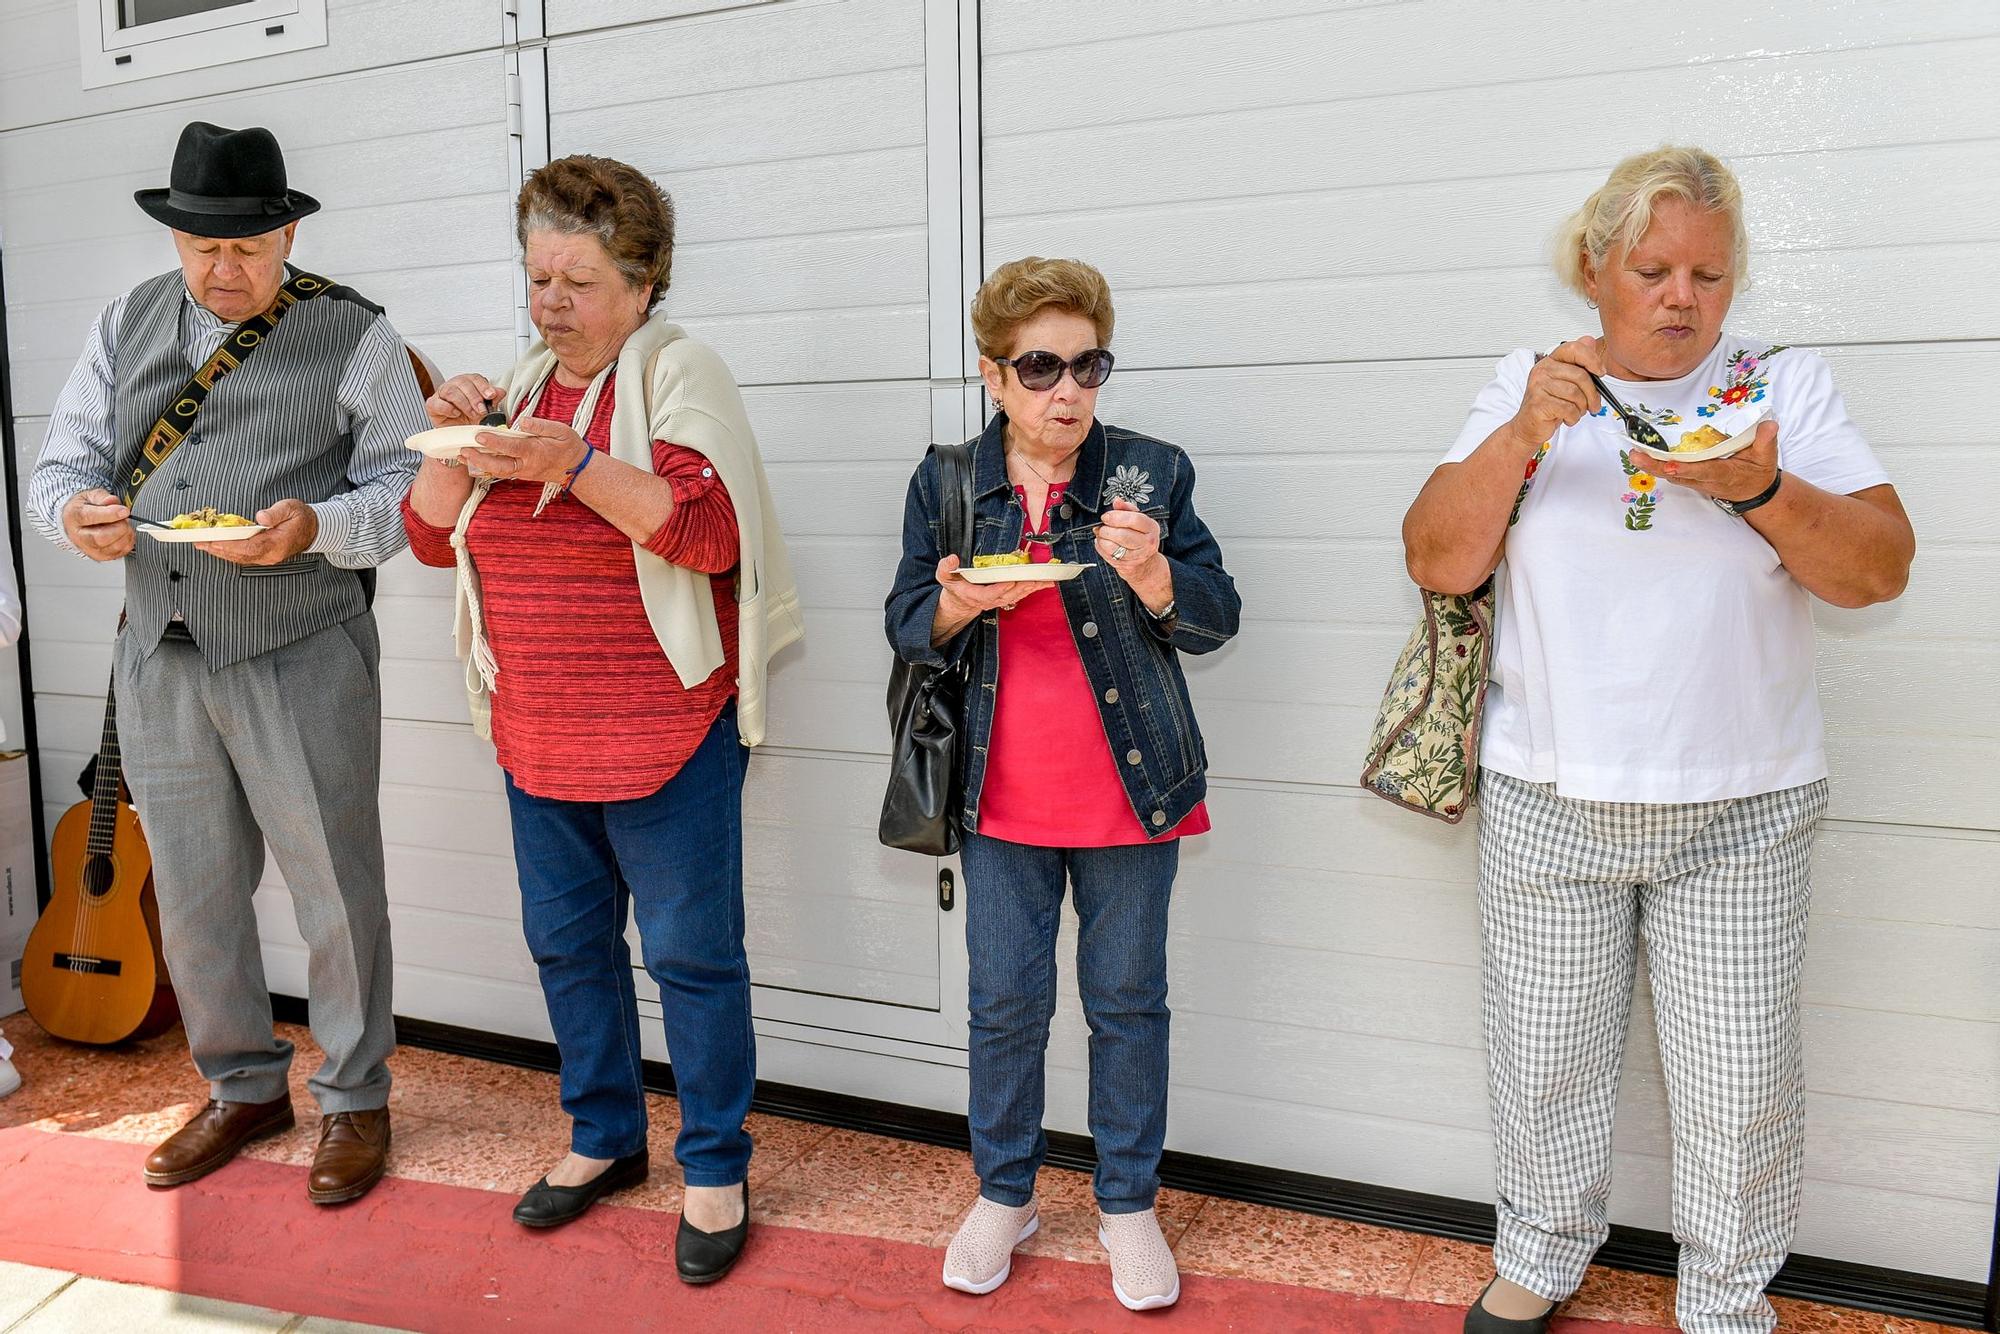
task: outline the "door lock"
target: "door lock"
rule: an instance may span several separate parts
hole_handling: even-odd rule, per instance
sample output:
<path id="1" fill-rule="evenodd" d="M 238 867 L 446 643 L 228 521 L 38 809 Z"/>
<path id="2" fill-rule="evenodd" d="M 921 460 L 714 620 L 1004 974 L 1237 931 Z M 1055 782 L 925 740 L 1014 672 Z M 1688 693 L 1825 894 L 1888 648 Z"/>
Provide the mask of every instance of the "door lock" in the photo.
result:
<path id="1" fill-rule="evenodd" d="M 941 911 L 949 912 L 953 909 L 955 901 L 955 882 L 952 870 L 948 868 L 940 869 L 938 880 L 938 904 Z"/>

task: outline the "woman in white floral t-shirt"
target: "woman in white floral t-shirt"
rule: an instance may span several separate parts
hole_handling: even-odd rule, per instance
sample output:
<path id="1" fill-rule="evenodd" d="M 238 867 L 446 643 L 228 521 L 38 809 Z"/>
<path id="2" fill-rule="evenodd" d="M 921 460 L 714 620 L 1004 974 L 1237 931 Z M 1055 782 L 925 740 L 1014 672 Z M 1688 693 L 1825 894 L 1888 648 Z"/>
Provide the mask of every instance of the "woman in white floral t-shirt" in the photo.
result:
<path id="1" fill-rule="evenodd" d="M 1673 1128 L 1675 1233 L 1682 1243 L 1677 1322 L 1698 1334 L 1774 1328 L 1763 1288 L 1786 1256 L 1797 1213 L 1803 1133 L 1799 1003 L 1811 840 L 1828 801 L 1810 597 L 1853 608 L 1895 598 L 1906 583 L 1915 540 L 1902 506 L 1817 354 L 1724 328 L 1748 256 L 1738 184 L 1724 164 L 1698 148 L 1666 148 L 1624 160 L 1560 233 L 1555 263 L 1565 282 L 1599 312 L 1603 334 L 1506 357 L 1404 521 L 1408 571 L 1424 588 L 1464 594 L 1495 580 L 1498 622 L 1481 743 L 1480 889 L 1484 1002 L 1499 1192 L 1495 1279 L 1466 1317 L 1474 1334 L 1538 1331 L 1578 1285 L 1607 1228 L 1612 1126 L 1636 955 L 1644 936 Z M 1639 450 L 1591 376 L 1668 443 L 1743 408 L 1765 414 L 1751 447 L 1724 459 L 1660 462 Z"/>

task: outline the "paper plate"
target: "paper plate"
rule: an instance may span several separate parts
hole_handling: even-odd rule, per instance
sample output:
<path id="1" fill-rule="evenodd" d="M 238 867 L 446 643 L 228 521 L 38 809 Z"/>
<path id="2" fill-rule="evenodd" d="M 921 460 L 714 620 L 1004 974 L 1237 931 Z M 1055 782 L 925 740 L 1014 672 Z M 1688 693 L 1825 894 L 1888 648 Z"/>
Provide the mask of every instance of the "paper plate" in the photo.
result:
<path id="1" fill-rule="evenodd" d="M 994 584 L 1010 582 L 1049 581 L 1065 581 L 1076 577 L 1092 565 L 1075 563 L 1050 562 L 1042 564 L 1023 564 L 977 568 L 961 568 L 956 573 L 968 582 L 976 584 Z"/>
<path id="2" fill-rule="evenodd" d="M 142 521 L 137 526 L 139 530 L 159 541 L 170 543 L 224 542 L 243 540 L 266 530 L 263 525 L 232 526 L 176 529 Z"/>
<path id="3" fill-rule="evenodd" d="M 1680 462 L 1696 462 L 1725 458 L 1741 451 L 1754 443 L 1757 427 L 1768 415 L 1768 407 L 1761 406 L 1725 409 L 1712 418 L 1701 420 L 1683 430 L 1683 436 L 1706 426 L 1712 426 L 1726 434 L 1724 440 L 1703 449 L 1687 451 L 1662 450 L 1634 441 L 1633 447 L 1656 459 Z"/>
<path id="4" fill-rule="evenodd" d="M 526 433 L 503 428 L 474 425 L 456 425 L 431 429 L 406 438 L 406 446 L 431 458 L 456 459 L 462 449 L 479 447 L 476 437 L 481 433 L 489 431 L 499 435 L 526 438 Z"/>

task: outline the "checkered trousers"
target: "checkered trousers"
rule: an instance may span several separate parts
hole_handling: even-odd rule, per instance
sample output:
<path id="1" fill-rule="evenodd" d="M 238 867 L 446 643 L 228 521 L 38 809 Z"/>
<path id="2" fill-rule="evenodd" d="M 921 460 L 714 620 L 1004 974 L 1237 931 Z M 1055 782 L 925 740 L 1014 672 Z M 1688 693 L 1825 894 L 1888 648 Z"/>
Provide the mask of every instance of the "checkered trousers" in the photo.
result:
<path id="1" fill-rule="evenodd" d="M 1748 798 L 1689 804 L 1604 803 L 1561 799 L 1553 788 L 1485 770 L 1480 783 L 1480 899 L 1483 933 L 1483 1006 L 1497 1162 L 1498 1274 L 1555 1301 L 1571 1295 L 1608 1230 L 1613 1121 L 1639 941 L 1644 938 L 1673 1133 L 1673 1223 L 1680 1246 L 1677 1323 L 1692 1334 L 1744 1334 L 1776 1327 L 1762 1289 L 1785 1258 L 1796 1220 L 1803 1150 L 1803 1078 L 1798 1006 L 1814 831 L 1827 806 L 1826 781 Z"/>

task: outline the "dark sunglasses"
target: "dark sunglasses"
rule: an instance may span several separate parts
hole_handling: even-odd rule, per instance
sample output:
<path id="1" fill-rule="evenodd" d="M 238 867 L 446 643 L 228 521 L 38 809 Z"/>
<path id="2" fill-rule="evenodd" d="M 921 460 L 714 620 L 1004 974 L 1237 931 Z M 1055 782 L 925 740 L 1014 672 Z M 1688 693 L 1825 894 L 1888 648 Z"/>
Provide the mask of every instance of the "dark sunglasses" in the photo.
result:
<path id="1" fill-rule="evenodd" d="M 1051 389 L 1059 382 L 1065 369 L 1071 373 L 1080 388 L 1089 389 L 1099 387 L 1106 381 L 1114 365 L 1114 356 L 1108 349 L 1096 348 L 1085 351 L 1067 362 L 1052 352 L 1041 350 L 1030 351 L 1016 358 L 995 358 L 996 365 L 1013 367 L 1020 383 L 1024 388 L 1037 392 Z"/>

